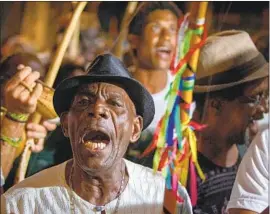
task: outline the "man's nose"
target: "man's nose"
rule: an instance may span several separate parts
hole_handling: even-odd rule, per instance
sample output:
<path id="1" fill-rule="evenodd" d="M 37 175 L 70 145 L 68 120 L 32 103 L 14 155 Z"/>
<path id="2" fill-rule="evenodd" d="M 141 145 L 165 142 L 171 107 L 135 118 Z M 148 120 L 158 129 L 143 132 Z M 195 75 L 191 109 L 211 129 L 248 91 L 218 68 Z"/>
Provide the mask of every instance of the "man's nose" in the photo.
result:
<path id="1" fill-rule="evenodd" d="M 268 113 L 269 111 L 269 96 L 265 97 L 264 97 L 261 102 L 261 104 L 265 111 L 264 113 Z"/>
<path id="2" fill-rule="evenodd" d="M 163 29 L 161 33 L 161 38 L 166 41 L 169 40 L 170 40 L 171 36 L 169 30 L 165 29 Z"/>
<path id="3" fill-rule="evenodd" d="M 268 105 L 269 99 L 269 97 L 267 96 L 263 96 L 259 103 L 256 107 L 256 111 L 260 112 L 261 113 L 268 113 L 269 109 L 269 103 Z"/>
<path id="4" fill-rule="evenodd" d="M 101 118 L 108 119 L 109 117 L 109 112 L 105 105 L 100 102 L 96 102 L 90 109 L 88 114 L 90 117 Z"/>
<path id="5" fill-rule="evenodd" d="M 262 113 L 266 113 L 266 107 L 263 105 L 258 105 L 256 109 L 256 111 Z"/>
<path id="6" fill-rule="evenodd" d="M 267 113 L 267 111 L 265 107 L 266 106 L 264 106 L 260 104 L 261 105 L 257 105 L 253 111 L 253 115 L 252 113 L 254 119 L 257 120 L 259 120 L 263 118 L 263 113 Z"/>

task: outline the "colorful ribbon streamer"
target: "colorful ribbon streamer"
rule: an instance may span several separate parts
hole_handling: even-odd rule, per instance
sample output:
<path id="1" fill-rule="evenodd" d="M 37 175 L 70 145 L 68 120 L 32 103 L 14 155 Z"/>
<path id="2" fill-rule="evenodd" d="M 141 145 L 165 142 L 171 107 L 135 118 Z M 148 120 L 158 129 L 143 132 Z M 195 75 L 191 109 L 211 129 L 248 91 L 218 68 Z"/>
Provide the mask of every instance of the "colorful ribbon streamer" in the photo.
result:
<path id="1" fill-rule="evenodd" d="M 182 77 L 184 71 L 188 68 L 192 71 L 188 63 L 189 60 L 195 51 L 200 48 L 204 44 L 206 37 L 206 32 L 204 29 L 204 24 L 190 25 L 189 22 L 189 14 L 186 14 L 179 22 L 178 40 L 177 43 L 178 48 L 175 52 L 174 59 L 171 65 L 171 72 L 174 76 L 174 80 L 171 84 L 170 89 L 166 96 L 167 104 L 166 112 L 159 122 L 154 134 L 152 144 L 143 152 L 142 157 L 147 155 L 155 149 L 156 149 L 153 161 L 153 167 L 154 171 L 160 170 L 166 179 L 166 185 L 168 189 L 172 189 L 175 194 L 177 195 L 178 181 L 180 181 L 183 186 L 186 186 L 188 177 L 190 178 L 190 191 L 192 204 L 195 205 L 197 200 L 197 192 L 195 167 L 199 175 L 204 181 L 205 177 L 197 161 L 197 142 L 194 130 L 202 130 L 205 126 L 199 124 L 193 121 L 189 117 L 188 121 L 181 121 L 180 114 L 180 103 L 182 106 L 182 110 L 185 110 L 190 116 L 191 104 L 187 103 L 182 96 L 183 91 L 193 90 L 195 79 L 195 72 L 193 76 L 186 77 Z M 191 47 L 190 46 L 191 39 L 194 34 L 202 36 L 202 41 Z M 181 201 L 180 197 L 177 196 L 177 200 Z"/>

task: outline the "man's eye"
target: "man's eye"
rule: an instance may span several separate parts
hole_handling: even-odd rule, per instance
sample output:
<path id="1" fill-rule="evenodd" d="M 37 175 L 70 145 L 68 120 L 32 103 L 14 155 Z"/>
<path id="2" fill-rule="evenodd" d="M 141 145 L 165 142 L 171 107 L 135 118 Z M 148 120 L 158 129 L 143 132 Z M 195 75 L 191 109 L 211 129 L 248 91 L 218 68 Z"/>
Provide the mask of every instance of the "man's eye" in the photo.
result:
<path id="1" fill-rule="evenodd" d="M 116 100 L 110 100 L 109 103 L 114 106 L 118 107 L 122 107 L 123 106 L 121 102 Z"/>
<path id="2" fill-rule="evenodd" d="M 160 31 L 160 29 L 159 25 L 156 25 L 156 24 L 152 26 L 152 31 L 156 33 Z"/>
<path id="3" fill-rule="evenodd" d="M 177 32 L 177 28 L 175 27 L 171 27 L 170 29 L 171 33 L 176 33 Z"/>
<path id="4" fill-rule="evenodd" d="M 86 99 L 82 99 L 78 101 L 78 104 L 82 106 L 87 105 L 90 103 L 90 100 Z"/>

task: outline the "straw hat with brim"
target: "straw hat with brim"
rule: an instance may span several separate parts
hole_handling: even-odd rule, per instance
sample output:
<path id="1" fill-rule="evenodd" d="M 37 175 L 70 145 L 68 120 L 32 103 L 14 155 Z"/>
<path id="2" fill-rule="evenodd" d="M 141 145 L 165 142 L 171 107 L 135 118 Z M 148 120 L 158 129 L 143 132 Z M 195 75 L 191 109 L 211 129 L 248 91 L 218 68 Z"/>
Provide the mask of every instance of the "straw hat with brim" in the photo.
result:
<path id="1" fill-rule="evenodd" d="M 54 107 L 58 115 L 60 116 L 62 112 L 68 111 L 71 105 L 71 103 L 78 89 L 82 84 L 86 84 L 98 82 L 102 82 L 114 84 L 117 84 L 117 86 L 122 87 L 127 93 L 134 104 L 138 115 L 142 116 L 143 120 L 143 130 L 152 122 L 155 112 L 155 108 L 152 96 L 140 83 L 131 77 L 128 71 L 119 59 L 109 54 L 105 54 L 97 57 L 88 68 L 88 75 L 78 76 L 66 79 L 59 84 L 55 91 L 53 99 Z"/>
<path id="2" fill-rule="evenodd" d="M 202 93 L 216 91 L 232 87 L 244 83 L 269 76 L 269 64 L 255 46 L 248 33 L 241 31 L 232 30 L 230 31 L 224 31 L 207 38 L 205 45 L 201 48 L 197 69 L 194 93 Z"/>

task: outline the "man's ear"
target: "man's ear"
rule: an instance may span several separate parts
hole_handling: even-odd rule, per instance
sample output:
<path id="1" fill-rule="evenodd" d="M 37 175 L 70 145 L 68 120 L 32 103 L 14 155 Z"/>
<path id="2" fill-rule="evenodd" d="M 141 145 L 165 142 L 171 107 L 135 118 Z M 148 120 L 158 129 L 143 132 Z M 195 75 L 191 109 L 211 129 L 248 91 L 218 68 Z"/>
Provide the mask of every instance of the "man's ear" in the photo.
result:
<path id="1" fill-rule="evenodd" d="M 142 131 L 143 125 L 143 118 L 140 116 L 136 116 L 136 119 L 135 117 L 133 126 L 132 133 L 130 140 L 131 144 L 132 143 L 138 142 L 137 141 L 140 137 Z"/>
<path id="2" fill-rule="evenodd" d="M 223 107 L 225 103 L 226 102 L 222 99 L 215 97 L 216 98 L 211 98 L 210 101 L 209 105 L 210 105 L 213 112 L 213 110 L 215 111 L 215 115 L 217 116 L 220 115 L 221 111 L 222 112 Z"/>
<path id="3" fill-rule="evenodd" d="M 65 137 L 69 137 L 68 132 L 68 112 L 63 112 L 60 117 L 62 131 Z"/>
<path id="4" fill-rule="evenodd" d="M 128 41 L 130 45 L 132 50 L 137 49 L 137 48 L 139 44 L 139 36 L 134 34 L 128 34 Z"/>
<path id="5" fill-rule="evenodd" d="M 201 112 L 197 109 L 195 109 L 192 115 L 192 120 L 194 120 L 196 122 L 201 122 L 201 118 L 202 120 L 201 116 Z"/>

